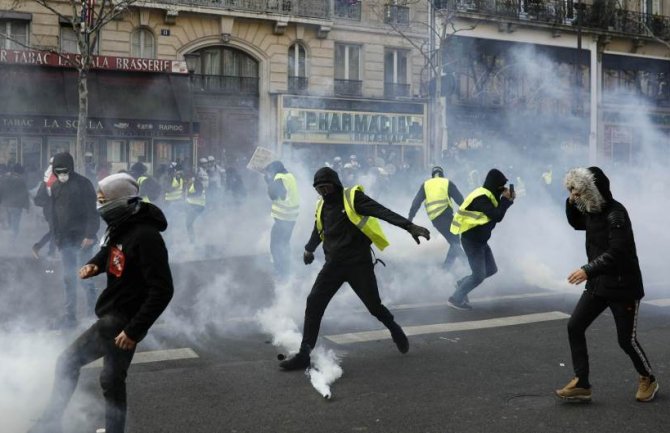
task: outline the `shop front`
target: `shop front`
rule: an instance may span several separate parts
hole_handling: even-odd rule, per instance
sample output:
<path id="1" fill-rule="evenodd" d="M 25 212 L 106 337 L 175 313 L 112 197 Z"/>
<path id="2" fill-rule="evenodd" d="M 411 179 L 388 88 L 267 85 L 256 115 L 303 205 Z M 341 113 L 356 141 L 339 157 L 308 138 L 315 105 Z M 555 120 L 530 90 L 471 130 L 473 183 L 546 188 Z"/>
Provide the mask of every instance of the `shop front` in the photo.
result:
<path id="1" fill-rule="evenodd" d="M 281 95 L 278 99 L 278 119 L 280 143 L 280 152 L 283 157 L 300 159 L 315 167 L 320 166 L 338 156 L 347 161 L 351 155 L 356 155 L 358 160 L 399 167 L 403 165 L 419 168 L 426 164 L 427 153 L 426 140 L 427 133 L 426 104 L 422 102 L 405 102 L 378 100 L 323 98 L 314 97 Z"/>

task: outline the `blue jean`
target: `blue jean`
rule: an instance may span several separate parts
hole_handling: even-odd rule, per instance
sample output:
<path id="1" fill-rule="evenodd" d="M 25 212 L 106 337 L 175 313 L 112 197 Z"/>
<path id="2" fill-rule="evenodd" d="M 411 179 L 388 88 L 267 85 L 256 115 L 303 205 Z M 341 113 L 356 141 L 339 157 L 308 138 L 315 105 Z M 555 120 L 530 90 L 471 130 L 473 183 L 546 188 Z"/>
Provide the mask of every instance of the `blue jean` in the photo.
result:
<path id="1" fill-rule="evenodd" d="M 275 275 L 280 277 L 284 277 L 288 275 L 290 271 L 290 241 L 293 230 L 295 226 L 295 221 L 290 221 L 280 220 L 275 218 L 271 231 L 270 242 L 270 250 L 272 258 Z"/>
<path id="2" fill-rule="evenodd" d="M 62 261 L 65 290 L 65 320 L 68 324 L 72 324 L 76 323 L 77 292 L 78 272 L 79 268 L 84 265 L 89 258 L 92 257 L 92 246 L 82 249 L 79 243 L 74 244 L 70 243 L 66 243 L 60 246 Z M 87 300 L 88 313 L 93 315 L 97 297 L 96 290 L 94 284 L 89 280 L 85 280 L 81 283 L 84 288 Z"/>
<path id="3" fill-rule="evenodd" d="M 20 228 L 20 223 L 23 209 L 14 207 L 7 207 L 6 209 L 7 219 L 10 231 L 11 231 L 13 239 L 16 240 L 18 236 Z"/>
<path id="4" fill-rule="evenodd" d="M 40 433 L 58 433 L 62 432 L 61 421 L 64 412 L 77 386 L 81 368 L 85 365 L 103 356 L 103 367 L 99 377 L 105 401 L 105 427 L 107 433 L 123 433 L 125 429 L 127 406 L 126 383 L 127 372 L 136 349 L 124 350 L 115 345 L 114 339 L 123 329 L 127 322 L 125 318 L 109 315 L 101 318 L 85 331 L 59 356 L 56 368 L 54 385 L 50 400 L 46 409 L 40 420 L 31 432 Z"/>
<path id="5" fill-rule="evenodd" d="M 458 281 L 456 290 L 452 296 L 459 303 L 463 302 L 468 294 L 479 285 L 487 278 L 493 275 L 497 272 L 497 266 L 491 250 L 487 242 L 479 242 L 471 241 L 465 238 L 461 238 L 461 243 L 468 260 L 472 274 Z"/>

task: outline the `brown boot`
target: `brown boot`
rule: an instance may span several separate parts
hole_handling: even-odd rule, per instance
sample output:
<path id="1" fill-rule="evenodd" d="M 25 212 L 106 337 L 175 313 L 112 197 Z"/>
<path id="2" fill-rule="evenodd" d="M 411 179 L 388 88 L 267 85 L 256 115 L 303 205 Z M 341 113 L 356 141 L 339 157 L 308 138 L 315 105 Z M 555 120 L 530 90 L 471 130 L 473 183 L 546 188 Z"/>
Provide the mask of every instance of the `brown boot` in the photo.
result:
<path id="1" fill-rule="evenodd" d="M 653 400 L 659 388 L 658 383 L 655 378 L 649 377 L 641 376 L 639 380 L 639 385 L 638 390 L 636 394 L 636 400 L 642 402 L 648 402 Z"/>
<path id="2" fill-rule="evenodd" d="M 592 393 L 590 388 L 581 388 L 576 386 L 579 380 L 576 376 L 563 388 L 554 392 L 559 397 L 565 400 L 574 401 L 590 401 Z"/>

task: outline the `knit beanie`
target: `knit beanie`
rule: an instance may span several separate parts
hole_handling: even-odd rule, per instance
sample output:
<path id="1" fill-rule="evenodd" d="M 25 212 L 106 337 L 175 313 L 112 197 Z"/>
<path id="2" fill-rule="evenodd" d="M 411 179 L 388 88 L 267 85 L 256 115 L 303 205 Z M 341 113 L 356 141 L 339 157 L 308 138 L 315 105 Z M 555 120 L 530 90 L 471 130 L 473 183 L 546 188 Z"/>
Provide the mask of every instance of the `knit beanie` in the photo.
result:
<path id="1" fill-rule="evenodd" d="M 126 173 L 117 173 L 106 177 L 98 182 L 98 188 L 103 194 L 106 201 L 110 201 L 127 197 L 137 197 L 139 194 L 139 187 L 135 179 L 130 175 Z"/>

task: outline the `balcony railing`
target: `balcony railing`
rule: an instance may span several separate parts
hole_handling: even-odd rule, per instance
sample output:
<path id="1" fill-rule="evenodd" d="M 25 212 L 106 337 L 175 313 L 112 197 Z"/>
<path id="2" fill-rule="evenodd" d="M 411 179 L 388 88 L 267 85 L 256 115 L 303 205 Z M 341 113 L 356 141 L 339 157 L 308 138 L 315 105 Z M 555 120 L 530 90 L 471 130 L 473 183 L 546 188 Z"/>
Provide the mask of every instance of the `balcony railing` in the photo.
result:
<path id="1" fill-rule="evenodd" d="M 229 76 L 215 75 L 193 75 L 193 91 L 205 91 L 214 93 L 229 94 L 259 95 L 259 79 L 255 77 Z"/>
<path id="2" fill-rule="evenodd" d="M 354 0 L 334 0 L 334 13 L 335 17 L 344 19 L 360 21 L 361 19 L 361 2 Z"/>
<path id="3" fill-rule="evenodd" d="M 330 19 L 329 0 L 152 0 L 147 0 L 147 2 L 164 3 L 178 5 L 186 5 L 207 8 L 216 8 L 234 11 L 263 13 L 287 15 L 313 18 Z"/>
<path id="4" fill-rule="evenodd" d="M 503 17 L 516 20 L 571 26 L 575 26 L 581 23 L 584 28 L 598 29 L 603 31 L 643 36 L 649 36 L 649 32 L 662 39 L 670 40 L 670 17 L 643 13 L 610 7 L 605 4 L 583 4 L 580 12 L 577 0 L 433 0 L 434 6 L 438 9 L 489 16 L 496 18 Z"/>
<path id="5" fill-rule="evenodd" d="M 334 79 L 334 91 L 337 96 L 362 96 L 362 81 L 358 80 L 354 80 Z"/>
<path id="6" fill-rule="evenodd" d="M 386 82 L 384 85 L 384 93 L 385 97 L 389 98 L 402 97 L 410 97 L 410 84 L 394 83 L 390 83 Z"/>
<path id="7" fill-rule="evenodd" d="M 288 76 L 288 91 L 294 93 L 305 93 L 308 88 L 308 77 L 294 76 Z"/>
<path id="8" fill-rule="evenodd" d="M 409 7 L 396 5 L 386 5 L 385 8 L 384 22 L 388 24 L 401 25 L 405 26 L 409 25 Z"/>

